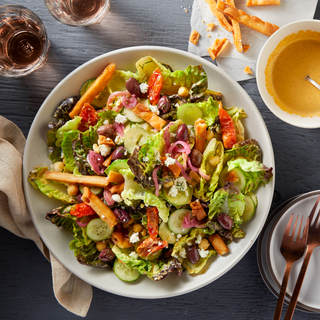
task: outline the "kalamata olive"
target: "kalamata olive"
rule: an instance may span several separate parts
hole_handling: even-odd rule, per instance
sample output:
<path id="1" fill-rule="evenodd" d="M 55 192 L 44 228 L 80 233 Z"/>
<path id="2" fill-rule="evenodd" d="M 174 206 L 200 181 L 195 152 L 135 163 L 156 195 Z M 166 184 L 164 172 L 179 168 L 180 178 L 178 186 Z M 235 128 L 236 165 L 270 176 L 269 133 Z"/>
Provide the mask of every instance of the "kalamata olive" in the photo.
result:
<path id="1" fill-rule="evenodd" d="M 180 125 L 179 125 L 177 130 L 176 133 L 176 140 L 180 140 L 186 142 L 189 140 L 188 135 L 188 129 L 186 124 L 182 124 Z"/>
<path id="2" fill-rule="evenodd" d="M 83 193 L 79 192 L 76 197 L 77 201 L 80 203 L 84 202 L 83 201 L 82 198 L 82 194 Z"/>
<path id="3" fill-rule="evenodd" d="M 224 229 L 229 230 L 233 227 L 233 221 L 230 216 L 225 213 L 220 213 L 217 218 L 217 219 L 219 223 Z"/>
<path id="4" fill-rule="evenodd" d="M 199 261 L 200 257 L 198 249 L 196 245 L 188 247 L 187 252 L 187 257 L 192 264 L 196 264 Z"/>
<path id="5" fill-rule="evenodd" d="M 127 150 L 123 147 L 118 147 L 114 152 L 112 158 L 112 160 L 124 159 L 126 158 Z"/>
<path id="6" fill-rule="evenodd" d="M 115 257 L 115 255 L 111 249 L 112 248 L 106 248 L 101 251 L 99 255 L 99 259 L 104 262 L 110 261 L 114 259 Z"/>
<path id="7" fill-rule="evenodd" d="M 141 92 L 139 81 L 132 77 L 130 77 L 126 82 L 125 84 L 126 88 L 127 89 L 129 93 L 133 94 L 140 98 L 146 98 L 147 96 L 147 95 Z"/>
<path id="8" fill-rule="evenodd" d="M 196 149 L 193 149 L 190 155 L 190 160 L 192 164 L 194 167 L 199 168 L 201 164 L 202 160 L 203 157 L 201 152 Z"/>
<path id="9" fill-rule="evenodd" d="M 97 129 L 98 136 L 99 135 L 101 135 L 107 137 L 111 139 L 114 139 L 116 134 L 116 130 L 114 126 L 115 125 L 110 124 L 106 124 L 101 126 Z"/>
<path id="10" fill-rule="evenodd" d="M 70 118 L 69 114 L 68 114 L 75 105 L 79 99 L 81 97 L 77 96 L 72 96 L 74 97 L 70 97 L 62 101 L 59 106 L 56 110 L 54 114 L 54 117 L 57 119 L 61 120 L 68 121 Z"/>
<path id="11" fill-rule="evenodd" d="M 114 210 L 114 213 L 116 217 L 117 217 L 119 221 L 123 223 L 127 223 L 129 222 L 131 218 L 129 214 L 125 209 L 120 209 L 118 208 Z"/>
<path id="12" fill-rule="evenodd" d="M 169 112 L 171 107 L 170 105 L 170 101 L 168 97 L 164 95 L 165 96 L 162 96 L 159 100 L 157 105 L 158 109 L 162 115 L 163 114 L 164 114 Z"/>

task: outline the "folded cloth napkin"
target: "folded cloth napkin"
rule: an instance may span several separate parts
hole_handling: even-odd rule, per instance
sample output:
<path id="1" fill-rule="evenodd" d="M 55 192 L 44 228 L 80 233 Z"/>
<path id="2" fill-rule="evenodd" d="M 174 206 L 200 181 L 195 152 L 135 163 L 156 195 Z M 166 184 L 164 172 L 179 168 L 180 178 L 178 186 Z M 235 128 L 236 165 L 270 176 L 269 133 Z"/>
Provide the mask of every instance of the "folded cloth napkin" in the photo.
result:
<path id="1" fill-rule="evenodd" d="M 64 267 L 50 252 L 42 242 L 33 224 L 30 214 L 27 209 L 22 186 L 22 159 L 26 140 L 23 134 L 17 126 L 0 115 L 0 204 L 0 226 L 8 230 L 18 236 L 23 238 L 33 240 L 44 255 L 51 263 L 54 294 L 59 303 L 69 311 L 80 316 L 85 317 L 91 304 L 92 296 L 92 287 L 88 284 L 77 277 Z"/>

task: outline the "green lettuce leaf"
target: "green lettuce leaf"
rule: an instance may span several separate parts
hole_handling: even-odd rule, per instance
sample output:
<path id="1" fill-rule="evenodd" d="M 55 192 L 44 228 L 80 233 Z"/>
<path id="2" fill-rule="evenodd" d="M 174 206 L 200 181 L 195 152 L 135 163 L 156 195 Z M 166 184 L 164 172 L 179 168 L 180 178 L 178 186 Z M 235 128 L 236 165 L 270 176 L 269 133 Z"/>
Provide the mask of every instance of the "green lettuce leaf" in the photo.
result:
<path id="1" fill-rule="evenodd" d="M 81 120 L 81 117 L 76 117 L 73 119 L 68 121 L 61 127 L 57 130 L 56 135 L 56 146 L 60 147 L 62 143 L 64 136 L 65 133 L 69 131 L 72 131 L 77 130 L 79 124 Z"/>
<path id="2" fill-rule="evenodd" d="M 246 184 L 243 193 L 245 194 L 256 189 L 261 185 L 263 186 L 267 184 L 271 180 L 273 176 L 272 172 L 272 168 L 267 167 L 259 161 L 249 161 L 245 159 L 237 159 L 230 161 L 227 163 L 229 171 L 233 170 L 235 168 L 240 168 L 244 172 L 246 179 Z"/>
<path id="3" fill-rule="evenodd" d="M 56 145 L 56 139 L 57 141 L 56 134 L 57 130 L 51 130 L 47 132 L 47 143 L 49 154 L 49 159 L 54 162 L 61 161 L 61 148 L 57 146 Z"/>
<path id="4" fill-rule="evenodd" d="M 61 146 L 65 161 L 65 166 L 69 171 L 73 172 L 76 167 L 76 164 L 73 153 L 73 148 L 72 141 L 78 137 L 79 131 L 77 130 L 70 130 L 72 131 L 65 132 L 64 135 L 61 145 Z"/>
<path id="5" fill-rule="evenodd" d="M 234 123 L 238 140 L 244 140 L 245 138 L 244 128 L 241 121 L 239 120 L 242 118 L 246 118 L 247 116 L 245 112 L 242 108 L 232 107 L 234 108 L 225 108 L 225 109 L 231 117 Z"/>
<path id="6" fill-rule="evenodd" d="M 235 225 L 240 225 L 243 221 L 242 217 L 245 207 L 244 195 L 239 191 L 239 189 L 231 185 L 229 185 L 222 188 L 215 192 L 213 197 L 210 202 L 208 208 L 209 206 L 208 219 L 211 220 L 220 213 L 225 213 L 229 215 L 232 219 Z"/>

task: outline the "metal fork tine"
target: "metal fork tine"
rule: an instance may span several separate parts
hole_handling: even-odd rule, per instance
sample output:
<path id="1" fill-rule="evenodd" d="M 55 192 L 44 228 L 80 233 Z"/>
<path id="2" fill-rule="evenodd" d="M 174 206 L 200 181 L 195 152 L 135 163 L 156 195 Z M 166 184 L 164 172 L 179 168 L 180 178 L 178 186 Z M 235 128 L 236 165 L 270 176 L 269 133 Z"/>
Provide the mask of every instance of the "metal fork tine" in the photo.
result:
<path id="1" fill-rule="evenodd" d="M 301 231 L 303 223 L 303 217 L 302 215 L 300 224 L 299 229 L 296 240 L 297 241 L 301 239 Z"/>
<path id="2" fill-rule="evenodd" d="M 316 229 L 319 220 L 320 214 L 320 208 L 315 219 L 314 224 L 313 222 L 313 227 L 315 227 Z"/>
<path id="3" fill-rule="evenodd" d="M 294 214 L 292 214 L 288 222 L 285 230 L 283 238 L 284 237 L 286 236 L 284 235 L 289 235 L 292 223 L 293 217 Z"/>
<path id="4" fill-rule="evenodd" d="M 310 226 L 312 223 L 312 221 L 317 207 L 320 199 L 320 195 L 319 195 L 316 201 L 310 214 Z"/>
<path id="5" fill-rule="evenodd" d="M 290 237 L 293 239 L 291 240 L 294 240 L 295 232 L 299 217 L 298 215 L 295 222 L 292 232 L 292 233 Z"/>

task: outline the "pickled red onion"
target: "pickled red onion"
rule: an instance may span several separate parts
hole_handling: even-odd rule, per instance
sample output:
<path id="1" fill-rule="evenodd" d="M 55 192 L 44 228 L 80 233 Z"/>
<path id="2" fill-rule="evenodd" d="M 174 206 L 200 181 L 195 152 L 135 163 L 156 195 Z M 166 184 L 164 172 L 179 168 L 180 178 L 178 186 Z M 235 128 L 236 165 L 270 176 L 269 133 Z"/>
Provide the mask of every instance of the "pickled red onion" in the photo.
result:
<path id="1" fill-rule="evenodd" d="M 182 164 L 177 160 L 176 159 L 176 164 L 177 164 L 179 168 L 180 166 L 181 171 L 181 175 L 187 180 L 191 180 L 191 178 L 186 172 Z"/>
<path id="2" fill-rule="evenodd" d="M 193 166 L 189 157 L 188 158 L 187 162 L 189 167 L 192 171 L 193 171 L 198 173 L 199 171 L 199 169 Z"/>
<path id="3" fill-rule="evenodd" d="M 157 166 L 153 171 L 152 176 L 155 184 L 156 190 L 155 192 L 156 196 L 159 196 L 159 188 L 160 190 L 159 186 L 157 174 L 157 172 L 160 168 L 160 166 Z"/>
<path id="4" fill-rule="evenodd" d="M 121 123 L 114 122 L 114 126 L 118 135 L 121 137 L 124 137 L 124 124 L 119 124 Z"/>
<path id="5" fill-rule="evenodd" d="M 122 97 L 121 102 L 125 108 L 126 107 L 128 109 L 133 109 L 135 107 L 137 103 L 137 99 L 135 95 L 133 95 L 129 97 L 125 96 Z"/>
<path id="6" fill-rule="evenodd" d="M 199 169 L 199 173 L 204 179 L 209 180 L 210 180 L 210 176 L 201 171 L 201 169 Z"/>
<path id="7" fill-rule="evenodd" d="M 108 189 L 104 189 L 103 196 L 107 203 L 107 205 L 112 206 L 115 202 L 112 198 L 112 194 Z"/>
<path id="8" fill-rule="evenodd" d="M 191 212 L 188 212 L 185 216 L 183 220 L 182 225 L 183 228 L 197 227 L 201 224 L 200 223 L 197 219 L 198 218 L 194 217 L 191 220 Z"/>
<path id="9" fill-rule="evenodd" d="M 169 134 L 168 130 L 171 126 L 171 125 L 175 124 L 172 122 L 167 125 L 168 126 L 164 129 L 164 133 L 165 149 L 165 153 L 167 153 L 170 147 L 170 132 Z"/>
<path id="10" fill-rule="evenodd" d="M 170 147 L 168 151 L 168 153 L 172 154 L 173 151 L 178 152 L 185 152 L 187 155 L 190 154 L 191 150 L 189 144 L 181 140 L 174 142 Z M 183 148 L 175 148 L 178 144 L 183 146 Z"/>
<path id="11" fill-rule="evenodd" d="M 111 94 L 110 95 L 108 98 L 106 106 L 107 106 L 107 109 L 109 109 L 109 105 L 116 97 L 127 96 L 125 97 L 130 97 L 131 94 L 129 92 L 125 91 L 116 91 Z"/>

